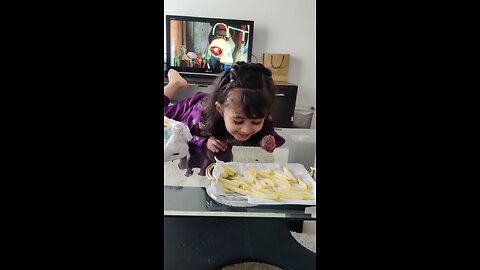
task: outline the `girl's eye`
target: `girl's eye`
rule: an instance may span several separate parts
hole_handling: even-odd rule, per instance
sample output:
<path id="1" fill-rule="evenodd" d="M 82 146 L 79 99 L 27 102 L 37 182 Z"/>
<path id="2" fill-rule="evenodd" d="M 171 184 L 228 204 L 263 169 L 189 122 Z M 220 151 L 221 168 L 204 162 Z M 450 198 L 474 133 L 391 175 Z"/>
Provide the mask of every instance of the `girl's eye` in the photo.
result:
<path id="1" fill-rule="evenodd" d="M 234 123 L 237 124 L 241 124 L 245 121 L 237 121 L 233 120 Z"/>
<path id="2" fill-rule="evenodd" d="M 252 122 L 252 124 L 257 125 L 261 124 L 261 122 Z"/>

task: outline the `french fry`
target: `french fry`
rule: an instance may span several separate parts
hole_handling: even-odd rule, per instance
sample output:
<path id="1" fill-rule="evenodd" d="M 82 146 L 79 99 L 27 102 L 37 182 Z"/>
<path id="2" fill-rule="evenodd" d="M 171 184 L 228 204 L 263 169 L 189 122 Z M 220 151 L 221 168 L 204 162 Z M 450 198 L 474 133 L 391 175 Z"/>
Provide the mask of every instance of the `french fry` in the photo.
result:
<path id="1" fill-rule="evenodd" d="M 281 199 L 302 200 L 304 196 L 301 194 L 292 193 L 283 191 L 281 191 L 280 190 L 275 193 L 279 196 L 280 200 Z"/>
<path id="2" fill-rule="evenodd" d="M 247 195 L 248 193 L 244 189 L 236 187 L 236 186 L 230 184 L 230 183 L 223 182 L 221 183 L 224 188 L 231 191 L 238 193 L 242 195 Z"/>
<path id="3" fill-rule="evenodd" d="M 300 178 L 299 176 L 297 179 L 298 183 L 301 187 L 303 189 L 308 189 L 308 187 Z"/>
<path id="4" fill-rule="evenodd" d="M 280 192 L 285 192 L 297 194 L 308 195 L 312 195 L 312 192 L 308 190 L 297 189 L 293 188 L 287 188 L 285 189 L 281 189 Z"/>
<path id="5" fill-rule="evenodd" d="M 257 184 L 258 182 L 259 184 L 260 185 L 262 189 L 270 190 L 272 189 L 271 185 L 268 184 L 262 180 L 257 180 Z"/>
<path id="6" fill-rule="evenodd" d="M 238 171 L 232 168 L 232 167 L 225 164 L 222 164 L 221 167 L 225 173 L 226 172 L 229 176 L 234 176 L 234 175 L 238 174 Z"/>
<path id="7" fill-rule="evenodd" d="M 267 178 L 271 177 L 273 175 L 273 171 L 269 170 L 271 171 L 263 171 L 259 170 L 255 173 L 259 176 Z"/>
<path id="8" fill-rule="evenodd" d="M 250 190 L 252 189 L 252 185 L 248 182 L 247 181 L 243 181 L 234 179 L 231 181 L 238 184 L 240 188 L 243 188 L 245 190 Z"/>
<path id="9" fill-rule="evenodd" d="M 275 178 L 272 178 L 279 183 L 287 186 L 291 186 L 290 181 L 289 183 L 288 178 L 286 178 L 283 174 L 276 171 L 273 173 L 275 174 Z"/>
<path id="10" fill-rule="evenodd" d="M 271 175 L 273 175 L 273 170 L 270 168 L 264 170 L 260 170 L 266 174 Z"/>
<path id="11" fill-rule="evenodd" d="M 236 187 L 240 187 L 240 184 L 237 183 L 230 180 L 228 180 L 224 178 L 220 177 L 219 180 L 219 181 L 221 184 L 225 184 L 225 183 L 229 185 L 232 185 Z"/>
<path id="12" fill-rule="evenodd" d="M 273 178 L 261 178 L 261 180 L 262 180 L 268 184 L 273 187 L 277 185 L 274 180 L 271 179 Z"/>
<path id="13" fill-rule="evenodd" d="M 261 186 L 259 181 L 256 182 L 258 183 L 251 186 L 252 190 L 259 192 L 263 192 L 274 193 L 275 191 L 271 189 L 271 187 L 267 185 L 265 186 Z"/>
<path id="14" fill-rule="evenodd" d="M 279 197 L 276 193 L 264 192 L 259 191 L 255 190 L 251 190 L 253 191 L 249 191 L 248 194 L 249 195 L 256 198 L 260 198 L 274 200 L 278 200 L 279 198 Z"/>
<path id="15" fill-rule="evenodd" d="M 263 186 L 260 186 L 258 182 L 255 184 L 251 185 L 252 189 L 253 190 L 261 192 L 262 192 L 266 191 L 261 187 Z"/>
<path id="16" fill-rule="evenodd" d="M 269 169 L 263 170 L 253 167 L 248 167 L 243 177 L 238 171 L 227 165 L 222 165 L 222 173 L 218 180 L 225 189 L 242 195 L 247 195 L 256 198 L 275 200 L 283 199 L 290 200 L 309 200 L 313 199 L 312 186 L 310 183 L 302 181 L 300 177 L 295 177 L 293 173 L 284 165 L 281 170 L 275 170 Z"/>
<path id="17" fill-rule="evenodd" d="M 308 191 L 309 190 L 313 189 L 312 188 L 312 185 L 310 183 L 306 183 Z"/>
<path id="18" fill-rule="evenodd" d="M 295 180 L 296 179 L 294 175 L 291 172 L 285 165 L 283 168 L 283 170 L 284 174 L 289 178 L 293 180 Z"/>
<path id="19" fill-rule="evenodd" d="M 274 175 L 275 177 L 283 180 L 288 181 L 290 178 L 284 175 L 283 172 L 275 171 L 274 170 Z"/>
<path id="20" fill-rule="evenodd" d="M 250 167 L 248 170 L 248 171 L 253 173 L 257 176 L 264 177 L 264 178 L 268 178 L 272 176 L 273 175 L 273 171 L 270 169 L 264 170 L 266 171 L 260 170 L 254 167 Z"/>
<path id="21" fill-rule="evenodd" d="M 256 182 L 256 177 L 254 172 L 250 171 L 248 171 L 247 174 L 247 178 L 248 182 L 252 183 L 250 184 L 255 184 Z"/>
<path id="22" fill-rule="evenodd" d="M 229 176 L 231 177 L 227 177 L 232 180 L 247 181 L 245 179 L 239 176 Z"/>
<path id="23" fill-rule="evenodd" d="M 309 190 L 301 189 L 291 187 L 293 188 L 285 188 L 278 190 L 277 191 L 277 192 L 281 198 L 289 199 L 302 200 L 310 200 L 314 197 L 313 196 L 312 192 Z"/>
<path id="24" fill-rule="evenodd" d="M 313 196 L 310 192 L 310 194 L 294 192 L 285 190 L 279 190 L 275 193 L 282 199 L 303 200 L 309 200 L 313 198 Z"/>
<path id="25" fill-rule="evenodd" d="M 251 186 L 252 183 L 251 183 L 247 180 L 241 177 L 237 176 L 232 176 L 227 179 L 229 179 L 233 181 L 237 182 L 243 185 L 246 185 Z"/>

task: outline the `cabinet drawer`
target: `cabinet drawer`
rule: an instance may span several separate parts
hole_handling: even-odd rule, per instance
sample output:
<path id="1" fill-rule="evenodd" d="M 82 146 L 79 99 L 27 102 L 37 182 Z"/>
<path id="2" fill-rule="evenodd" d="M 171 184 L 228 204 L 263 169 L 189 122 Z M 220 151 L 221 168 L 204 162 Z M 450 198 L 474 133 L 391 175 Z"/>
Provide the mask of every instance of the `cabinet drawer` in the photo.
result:
<path id="1" fill-rule="evenodd" d="M 272 112 L 272 116 L 274 125 L 274 127 L 278 127 L 289 128 L 293 127 L 293 119 L 296 101 L 297 91 L 297 86 L 277 86 L 277 92 L 276 94 Z"/>

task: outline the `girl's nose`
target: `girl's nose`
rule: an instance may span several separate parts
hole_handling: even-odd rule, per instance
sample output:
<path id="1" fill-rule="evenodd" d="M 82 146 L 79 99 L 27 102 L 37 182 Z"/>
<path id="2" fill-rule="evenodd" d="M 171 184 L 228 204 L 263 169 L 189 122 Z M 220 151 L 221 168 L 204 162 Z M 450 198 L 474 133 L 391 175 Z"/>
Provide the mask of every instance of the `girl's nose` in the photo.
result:
<path id="1" fill-rule="evenodd" d="M 247 126 L 243 127 L 242 126 L 241 132 L 244 134 L 250 134 L 254 131 L 253 127 Z"/>

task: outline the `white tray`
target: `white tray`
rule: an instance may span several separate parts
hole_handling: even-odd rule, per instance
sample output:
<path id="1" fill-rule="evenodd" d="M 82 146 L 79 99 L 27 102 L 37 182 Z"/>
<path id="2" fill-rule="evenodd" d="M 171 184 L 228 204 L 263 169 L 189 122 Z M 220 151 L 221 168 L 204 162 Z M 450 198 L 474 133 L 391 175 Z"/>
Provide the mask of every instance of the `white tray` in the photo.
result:
<path id="1" fill-rule="evenodd" d="M 296 163 L 278 164 L 280 163 L 247 163 L 229 162 L 227 163 L 217 160 L 216 164 L 215 163 L 211 164 L 207 170 L 207 175 L 211 181 L 210 185 L 206 189 L 207 194 L 214 200 L 225 205 L 241 207 L 248 207 L 260 205 L 283 205 L 287 204 L 296 205 L 316 205 L 316 183 L 302 164 Z M 230 192 L 224 189 L 222 185 L 217 181 L 221 173 L 219 166 L 215 166 L 217 164 L 226 164 L 237 170 L 244 175 L 247 167 L 254 167 L 260 169 L 267 169 L 269 168 L 277 170 L 281 170 L 284 165 L 296 176 L 306 183 L 310 183 L 312 187 L 313 199 L 311 200 L 292 200 L 282 199 L 277 201 L 265 199 L 254 198 L 247 195 L 246 196 Z"/>

